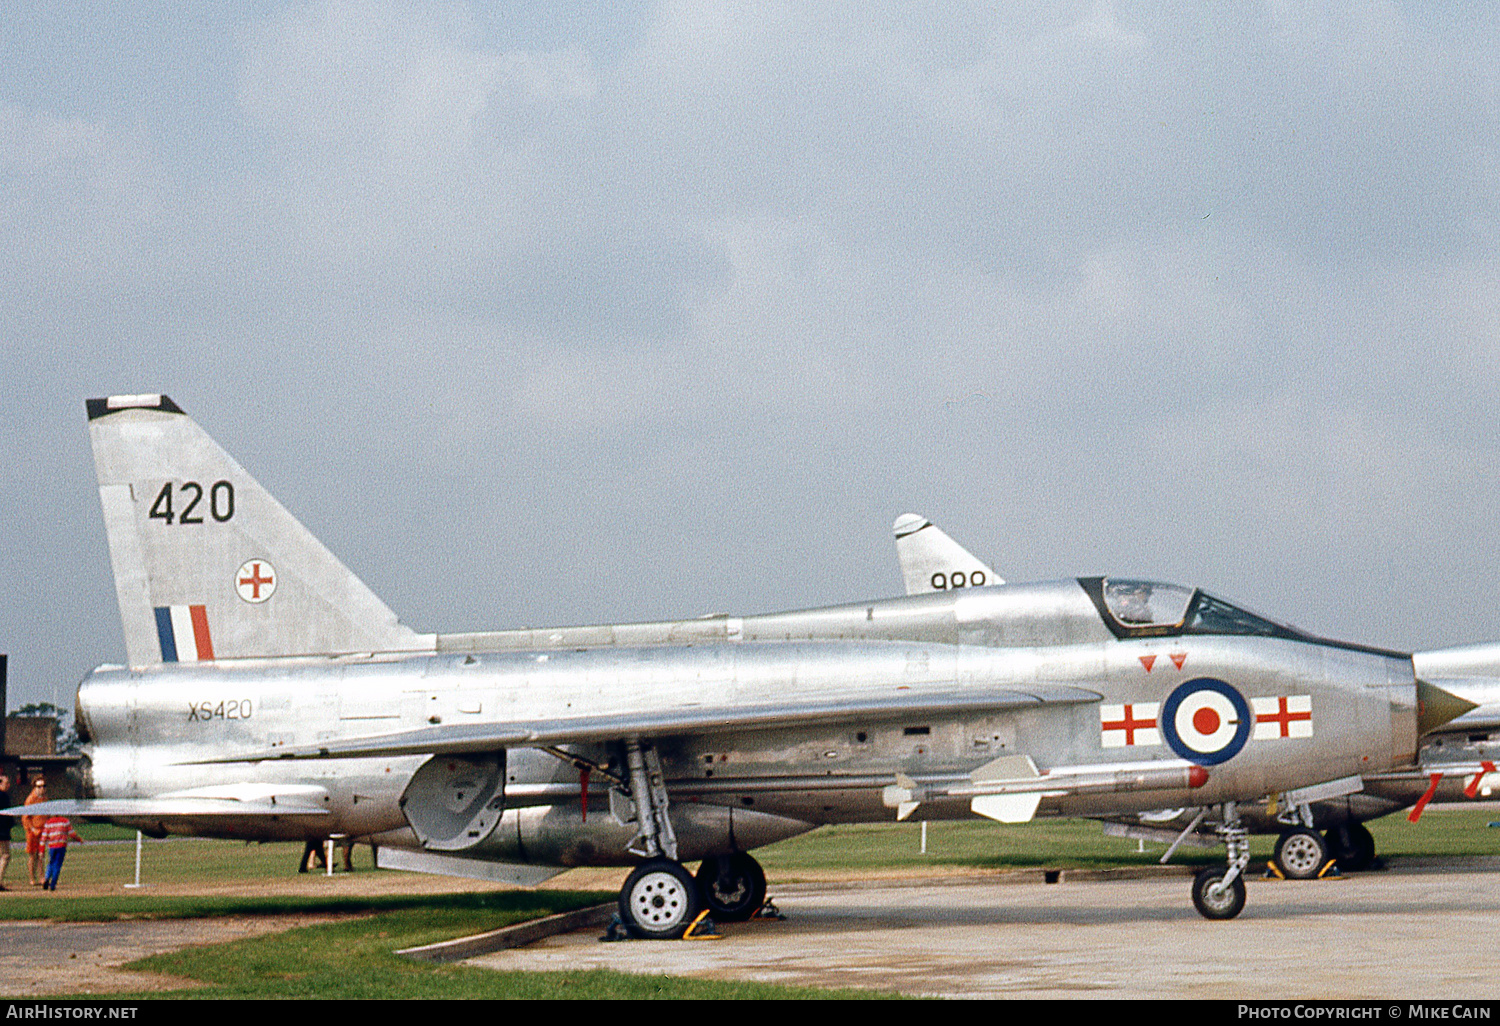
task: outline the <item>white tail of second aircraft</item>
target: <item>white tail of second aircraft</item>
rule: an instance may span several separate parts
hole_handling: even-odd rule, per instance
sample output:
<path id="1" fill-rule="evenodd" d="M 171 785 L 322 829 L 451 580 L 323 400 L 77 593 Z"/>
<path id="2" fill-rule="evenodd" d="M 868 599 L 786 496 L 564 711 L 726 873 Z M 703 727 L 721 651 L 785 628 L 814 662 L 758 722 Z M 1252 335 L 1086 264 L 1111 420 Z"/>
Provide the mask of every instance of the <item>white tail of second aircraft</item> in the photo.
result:
<path id="1" fill-rule="evenodd" d="M 897 518 L 892 527 L 898 556 L 908 596 L 958 588 L 1004 584 L 1003 580 L 986 564 L 975 557 L 927 519 L 917 514 L 907 513 Z"/>
<path id="2" fill-rule="evenodd" d="M 129 663 L 133 666 L 230 658 L 432 649 L 433 635 L 419 635 L 398 622 L 394 613 L 165 395 L 137 395 L 88 400 L 90 432 Z"/>

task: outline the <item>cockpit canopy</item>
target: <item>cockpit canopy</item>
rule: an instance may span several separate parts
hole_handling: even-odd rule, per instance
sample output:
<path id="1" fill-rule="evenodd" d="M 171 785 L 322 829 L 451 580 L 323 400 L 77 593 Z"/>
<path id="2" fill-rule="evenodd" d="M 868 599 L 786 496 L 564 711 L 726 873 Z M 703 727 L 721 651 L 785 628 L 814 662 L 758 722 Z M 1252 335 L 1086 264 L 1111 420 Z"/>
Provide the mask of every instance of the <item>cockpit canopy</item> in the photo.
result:
<path id="1" fill-rule="evenodd" d="M 1119 637 L 1162 636 L 1189 634 L 1233 635 L 1307 639 L 1307 635 L 1297 629 L 1265 619 L 1197 589 L 1154 581 L 1120 578 L 1088 578 L 1079 580 L 1095 603 L 1109 629 Z"/>

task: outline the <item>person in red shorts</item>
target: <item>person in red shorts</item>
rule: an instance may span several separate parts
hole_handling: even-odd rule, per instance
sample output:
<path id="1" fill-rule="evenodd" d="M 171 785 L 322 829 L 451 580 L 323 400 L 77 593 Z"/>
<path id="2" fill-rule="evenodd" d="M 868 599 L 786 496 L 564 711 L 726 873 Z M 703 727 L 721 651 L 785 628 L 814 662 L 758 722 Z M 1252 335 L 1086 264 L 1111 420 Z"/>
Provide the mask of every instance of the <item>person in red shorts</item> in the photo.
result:
<path id="1" fill-rule="evenodd" d="M 83 839 L 74 831 L 69 820 L 61 816 L 54 816 L 46 819 L 41 838 L 42 844 L 48 850 L 49 856 L 44 885 L 44 889 L 55 891 L 69 840 L 83 843 Z"/>
<path id="2" fill-rule="evenodd" d="M 43 848 L 41 842 L 41 834 L 47 817 L 39 816 L 23 816 L 30 881 L 32 886 L 43 886 Z M 24 804 L 31 805 L 47 800 L 46 785 L 43 777 L 37 776 L 34 781 L 32 789 Z"/>

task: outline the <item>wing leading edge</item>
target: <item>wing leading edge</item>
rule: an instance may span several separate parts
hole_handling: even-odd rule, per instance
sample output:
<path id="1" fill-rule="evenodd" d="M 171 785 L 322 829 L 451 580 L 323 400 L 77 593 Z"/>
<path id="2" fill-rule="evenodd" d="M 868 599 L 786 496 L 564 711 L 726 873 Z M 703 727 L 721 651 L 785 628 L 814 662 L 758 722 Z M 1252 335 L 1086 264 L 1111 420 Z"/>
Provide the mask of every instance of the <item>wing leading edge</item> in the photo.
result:
<path id="1" fill-rule="evenodd" d="M 324 809 L 293 804 L 278 804 L 273 801 L 243 801 L 228 799 L 185 798 L 158 797 L 146 799 L 61 799 L 0 810 L 0 815 L 23 816 L 73 816 L 91 818 L 187 818 L 269 816 L 280 817 L 293 816 L 327 817 L 329 813 Z"/>

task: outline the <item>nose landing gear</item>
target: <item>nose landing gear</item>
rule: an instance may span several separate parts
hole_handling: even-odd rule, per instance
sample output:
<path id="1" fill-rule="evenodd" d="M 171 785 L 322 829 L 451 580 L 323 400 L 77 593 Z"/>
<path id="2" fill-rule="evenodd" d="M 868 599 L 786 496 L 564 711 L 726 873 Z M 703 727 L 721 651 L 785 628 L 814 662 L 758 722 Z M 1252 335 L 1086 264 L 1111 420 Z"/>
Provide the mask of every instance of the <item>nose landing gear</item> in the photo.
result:
<path id="1" fill-rule="evenodd" d="M 1249 862 L 1249 832 L 1243 825 L 1235 802 L 1226 802 L 1217 832 L 1225 843 L 1228 864 L 1226 868 L 1211 867 L 1200 872 L 1195 878 L 1192 889 L 1194 907 L 1206 918 L 1214 920 L 1227 920 L 1235 917 L 1244 909 L 1246 894 L 1243 873 Z"/>

